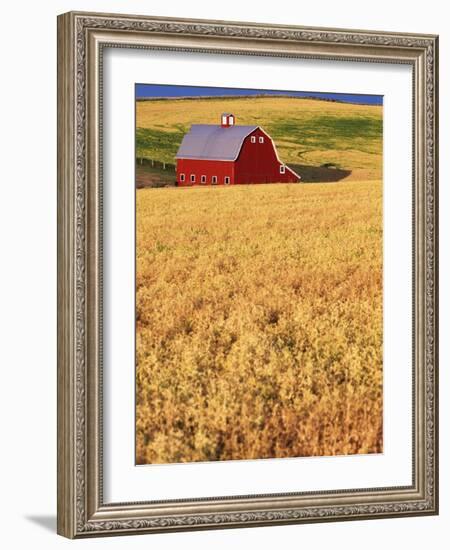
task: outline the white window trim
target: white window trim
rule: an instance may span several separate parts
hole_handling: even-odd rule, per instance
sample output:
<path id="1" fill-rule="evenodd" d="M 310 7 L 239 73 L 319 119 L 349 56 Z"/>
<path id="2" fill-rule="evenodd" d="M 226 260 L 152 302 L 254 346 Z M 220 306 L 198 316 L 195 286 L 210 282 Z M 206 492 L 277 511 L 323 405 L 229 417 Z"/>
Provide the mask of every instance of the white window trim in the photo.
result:
<path id="1" fill-rule="evenodd" d="M 190 181 L 191 183 L 195 183 L 196 182 L 196 178 L 195 174 L 191 174 L 190 177 Z"/>
<path id="2" fill-rule="evenodd" d="M 285 174 L 286 170 L 286 167 L 284 165 L 280 165 L 280 174 Z"/>
<path id="3" fill-rule="evenodd" d="M 183 182 L 185 181 L 185 175 L 184 173 L 180 173 L 180 181 Z"/>
<path id="4" fill-rule="evenodd" d="M 263 136 L 259 136 L 259 143 L 264 143 L 264 137 Z"/>
<path id="5" fill-rule="evenodd" d="M 217 184 L 218 178 L 217 180 L 217 176 L 212 176 L 211 182 L 213 183 L 211 184 Z"/>
<path id="6" fill-rule="evenodd" d="M 230 176 L 225 176 L 224 179 L 224 184 L 229 185 L 231 180 L 230 181 Z"/>
<path id="7" fill-rule="evenodd" d="M 251 143 L 256 143 L 256 137 L 255 136 L 251 136 Z"/>
<path id="8" fill-rule="evenodd" d="M 207 181 L 206 175 L 201 175 L 201 183 L 206 183 L 206 179 Z"/>

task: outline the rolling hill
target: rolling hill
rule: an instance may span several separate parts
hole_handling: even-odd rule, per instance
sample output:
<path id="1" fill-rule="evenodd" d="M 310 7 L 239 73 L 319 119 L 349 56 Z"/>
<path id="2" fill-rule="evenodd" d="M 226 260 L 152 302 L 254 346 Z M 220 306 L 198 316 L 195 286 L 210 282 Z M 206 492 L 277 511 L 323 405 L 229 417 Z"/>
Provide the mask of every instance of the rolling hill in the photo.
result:
<path id="1" fill-rule="evenodd" d="M 316 99 L 266 96 L 262 97 L 240 97 L 164 99 L 138 100 L 136 107 L 136 159 L 149 159 L 171 164 L 175 163 L 175 155 L 184 135 L 194 123 L 217 124 L 221 113 L 227 111 L 235 114 L 237 124 L 259 125 L 274 139 L 281 159 L 300 173 L 305 181 L 331 181 L 345 178 L 352 180 L 373 180 L 382 178 L 382 106 L 350 104 Z"/>

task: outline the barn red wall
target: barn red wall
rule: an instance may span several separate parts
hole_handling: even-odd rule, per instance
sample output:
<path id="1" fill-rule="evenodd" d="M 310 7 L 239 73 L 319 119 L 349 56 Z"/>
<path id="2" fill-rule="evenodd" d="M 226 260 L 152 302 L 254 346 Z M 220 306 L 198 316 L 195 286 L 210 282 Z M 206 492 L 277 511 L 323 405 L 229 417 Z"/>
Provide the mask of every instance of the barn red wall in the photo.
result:
<path id="1" fill-rule="evenodd" d="M 204 185 L 212 185 L 212 176 L 217 176 L 218 180 L 217 185 L 223 185 L 225 176 L 230 176 L 230 184 L 234 184 L 234 161 L 228 161 L 200 160 L 196 159 L 177 159 L 177 181 L 179 186 Z M 190 181 L 190 175 L 192 174 L 196 175 L 196 180 L 193 185 Z M 201 176 L 206 174 L 206 184 L 201 184 Z M 180 181 L 180 173 L 184 173 L 186 177 L 184 182 Z"/>
<path id="2" fill-rule="evenodd" d="M 273 183 L 289 183 L 298 181 L 298 177 L 287 168 L 284 174 L 280 174 L 280 162 L 277 158 L 274 144 L 268 135 L 258 128 L 245 138 L 240 152 L 236 161 L 226 161 L 195 159 L 177 159 L 177 166 L 176 173 L 178 186 L 205 185 L 212 185 L 212 176 L 218 176 L 217 185 L 224 185 L 224 176 L 230 176 L 230 184 Z M 201 175 L 206 175 L 206 184 L 201 184 Z M 191 183 L 190 178 L 191 174 L 195 175 L 196 179 L 195 183 Z M 185 181 L 181 183 L 180 174 L 185 174 Z M 251 143 L 251 136 L 255 136 L 257 142 Z M 259 137 L 264 137 L 264 142 L 259 144 Z"/>
<path id="3" fill-rule="evenodd" d="M 298 178 L 286 168 L 285 174 L 280 174 L 279 168 L 281 163 L 278 161 L 272 140 L 262 131 L 258 128 L 248 136 L 245 139 L 236 163 L 235 172 L 235 183 L 241 184 L 246 183 L 266 183 L 289 182 L 297 182 Z M 256 143 L 251 143 L 251 136 L 256 136 Z M 259 143 L 259 137 L 264 137 L 264 143 Z"/>

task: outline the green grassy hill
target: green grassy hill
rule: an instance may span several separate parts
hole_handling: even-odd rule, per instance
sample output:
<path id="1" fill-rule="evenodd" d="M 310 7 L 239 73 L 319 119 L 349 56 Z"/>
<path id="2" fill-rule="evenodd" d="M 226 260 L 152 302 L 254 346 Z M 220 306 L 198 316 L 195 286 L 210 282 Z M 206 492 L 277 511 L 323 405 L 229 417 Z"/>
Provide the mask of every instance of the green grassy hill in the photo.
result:
<path id="1" fill-rule="evenodd" d="M 378 179 L 382 178 L 382 106 L 348 104 L 323 100 L 283 97 L 228 97 L 222 98 L 180 99 L 151 99 L 138 101 L 136 111 L 136 156 L 140 159 L 151 159 L 173 164 L 175 155 L 184 135 L 194 123 L 218 123 L 222 112 L 227 111 L 235 114 L 237 124 L 259 125 L 274 139 L 281 159 L 299 172 L 305 181 L 329 181 L 342 178 L 363 180 Z"/>

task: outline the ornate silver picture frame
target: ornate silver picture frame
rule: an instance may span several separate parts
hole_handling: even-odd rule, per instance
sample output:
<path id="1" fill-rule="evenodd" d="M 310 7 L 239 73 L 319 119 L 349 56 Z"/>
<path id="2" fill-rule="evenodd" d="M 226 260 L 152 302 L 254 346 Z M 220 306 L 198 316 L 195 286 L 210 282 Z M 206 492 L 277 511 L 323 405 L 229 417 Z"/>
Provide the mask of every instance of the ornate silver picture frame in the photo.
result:
<path id="1" fill-rule="evenodd" d="M 58 17 L 58 533 L 68 538 L 173 531 L 426 515 L 438 514 L 438 268 L 438 36 L 245 23 L 70 12 Z M 104 498 L 103 397 L 103 225 L 102 221 L 103 195 L 102 111 L 103 57 L 106 48 L 137 48 L 150 52 L 160 50 L 224 55 L 233 54 L 271 57 L 404 64 L 412 68 L 412 118 L 413 138 L 411 195 L 404 200 L 412 201 L 413 324 L 411 348 L 412 362 L 412 484 L 405 486 L 369 487 L 283 493 L 155 500 L 150 493 L 144 502 L 106 502 Z"/>

